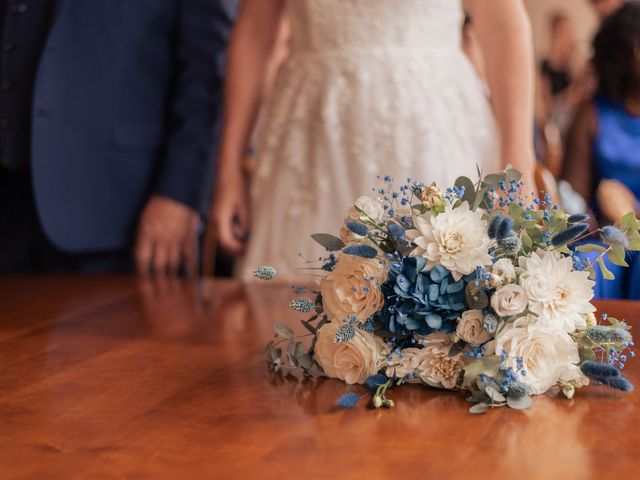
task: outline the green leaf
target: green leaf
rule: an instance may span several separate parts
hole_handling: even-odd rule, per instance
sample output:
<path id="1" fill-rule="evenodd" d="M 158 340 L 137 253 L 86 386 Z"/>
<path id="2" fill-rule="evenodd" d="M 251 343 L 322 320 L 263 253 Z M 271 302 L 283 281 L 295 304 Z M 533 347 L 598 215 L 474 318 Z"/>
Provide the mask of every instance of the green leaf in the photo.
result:
<path id="1" fill-rule="evenodd" d="M 455 186 L 464 188 L 465 192 L 461 200 L 468 202 L 470 206 L 474 204 L 474 200 L 476 197 L 475 187 L 472 181 L 467 177 L 462 176 L 455 180 Z"/>
<path id="2" fill-rule="evenodd" d="M 498 372 L 498 368 L 502 362 L 501 357 L 494 355 L 475 360 L 464 368 L 463 386 L 467 386 L 471 384 L 483 373 L 490 377 L 494 376 Z"/>
<path id="3" fill-rule="evenodd" d="M 282 349 L 280 348 L 275 348 L 273 349 L 272 349 L 269 355 L 271 362 L 275 362 L 281 358 L 282 353 Z"/>
<path id="4" fill-rule="evenodd" d="M 622 245 L 616 244 L 617 245 L 612 245 L 607 254 L 608 259 L 614 264 L 620 266 L 625 267 L 629 266 L 625 259 L 625 253 L 626 253 L 625 249 Z"/>
<path id="5" fill-rule="evenodd" d="M 483 180 L 485 183 L 493 187 L 494 187 L 498 186 L 501 182 L 506 181 L 506 177 L 505 174 L 501 173 L 494 173 L 486 176 Z"/>
<path id="6" fill-rule="evenodd" d="M 584 253 L 593 252 L 597 252 L 601 254 L 605 252 L 606 248 L 600 245 L 596 244 L 584 244 L 576 247 L 575 249 L 580 252 L 586 252 Z"/>
<path id="7" fill-rule="evenodd" d="M 507 399 L 507 404 L 510 408 L 515 409 L 525 409 L 530 408 L 533 404 L 533 400 L 530 396 L 526 395 L 520 397 L 516 399 L 509 397 Z"/>
<path id="8" fill-rule="evenodd" d="M 614 280 L 615 278 L 614 274 L 607 268 L 604 262 L 602 257 L 598 257 L 598 264 L 605 280 Z"/>
<path id="9" fill-rule="evenodd" d="M 622 218 L 620 227 L 622 231 L 626 232 L 632 230 L 637 231 L 640 227 L 640 221 L 636 217 L 634 212 L 629 212 Z"/>
<path id="10" fill-rule="evenodd" d="M 632 251 L 640 251 L 640 232 L 636 231 L 628 231 L 630 232 L 625 232 L 626 235 L 628 240 L 628 246 L 627 248 Z"/>
<path id="11" fill-rule="evenodd" d="M 528 234 L 524 234 L 521 238 L 523 246 L 523 248 L 525 252 L 529 252 L 532 250 L 533 246 L 533 241 L 529 235 Z"/>
<path id="12" fill-rule="evenodd" d="M 516 169 L 509 165 L 506 169 L 505 172 L 506 177 L 510 179 L 512 178 L 519 181 L 522 177 L 522 173 Z"/>
<path id="13" fill-rule="evenodd" d="M 293 339 L 294 335 L 294 334 L 291 328 L 286 325 L 278 322 L 273 324 L 273 327 L 277 334 L 285 338 Z"/>
<path id="14" fill-rule="evenodd" d="M 580 362 L 589 361 L 594 361 L 596 358 L 595 354 L 591 348 L 587 348 L 583 347 L 579 349 L 579 354 Z"/>
<path id="15" fill-rule="evenodd" d="M 300 365 L 303 369 L 307 370 L 311 369 L 313 365 L 313 361 L 311 357 L 311 356 L 306 353 L 302 353 L 304 354 L 298 356 L 298 360 Z"/>
<path id="16" fill-rule="evenodd" d="M 494 388 L 491 386 L 487 386 L 485 389 L 486 394 L 495 402 L 498 403 L 502 403 L 506 401 L 506 398 L 499 392 Z"/>
<path id="17" fill-rule="evenodd" d="M 329 251 L 338 251 L 344 248 L 345 246 L 344 242 L 339 238 L 335 236 L 328 234 L 320 233 L 315 234 L 311 234 L 311 238 L 319 244 Z"/>
<path id="18" fill-rule="evenodd" d="M 297 342 L 295 348 L 295 353 L 296 357 L 299 357 L 304 354 L 304 346 L 302 342 Z"/>
<path id="19" fill-rule="evenodd" d="M 474 414 L 482 414 L 488 411 L 490 407 L 487 403 L 479 403 L 474 405 L 469 408 L 469 413 Z"/>

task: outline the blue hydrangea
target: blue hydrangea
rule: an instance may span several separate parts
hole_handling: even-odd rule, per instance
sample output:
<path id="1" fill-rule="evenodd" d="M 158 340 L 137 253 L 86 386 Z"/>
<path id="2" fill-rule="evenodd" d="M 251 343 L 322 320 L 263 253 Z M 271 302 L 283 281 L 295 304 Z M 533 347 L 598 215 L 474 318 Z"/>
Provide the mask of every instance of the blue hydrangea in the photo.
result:
<path id="1" fill-rule="evenodd" d="M 377 317 L 385 329 L 394 334 L 404 336 L 411 333 L 426 334 L 436 331 L 452 332 L 455 328 L 456 320 L 465 308 L 464 302 L 467 279 L 454 280 L 449 270 L 439 265 L 428 271 L 423 271 L 427 261 L 421 257 L 409 257 L 391 265 L 388 280 L 382 286 L 386 301 L 385 306 Z"/>

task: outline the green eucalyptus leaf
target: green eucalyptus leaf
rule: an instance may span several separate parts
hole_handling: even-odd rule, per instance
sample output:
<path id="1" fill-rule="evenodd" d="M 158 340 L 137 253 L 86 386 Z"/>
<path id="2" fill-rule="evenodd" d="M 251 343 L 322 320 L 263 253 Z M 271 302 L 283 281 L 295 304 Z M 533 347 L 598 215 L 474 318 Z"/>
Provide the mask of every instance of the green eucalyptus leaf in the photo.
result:
<path id="1" fill-rule="evenodd" d="M 595 354 L 591 348 L 582 347 L 580 348 L 579 349 L 579 354 L 580 362 L 589 361 L 593 361 L 597 358 Z"/>
<path id="2" fill-rule="evenodd" d="M 283 323 L 278 322 L 273 324 L 273 327 L 277 334 L 281 336 L 282 337 L 291 339 L 295 336 L 291 328 Z"/>
<path id="3" fill-rule="evenodd" d="M 626 252 L 624 246 L 617 244 L 616 245 L 612 245 L 610 249 L 607 254 L 608 259 L 614 264 L 620 266 L 625 267 L 629 266 L 625 259 L 625 254 Z"/>
<path id="4" fill-rule="evenodd" d="M 516 399 L 509 397 L 507 399 L 507 404 L 510 408 L 515 409 L 525 409 L 530 408 L 533 404 L 533 400 L 529 395 L 525 395 Z"/>
<path id="5" fill-rule="evenodd" d="M 506 398 L 492 386 L 487 386 L 485 389 L 486 394 L 488 395 L 491 400 L 498 403 L 502 403 L 506 401 Z"/>
<path id="6" fill-rule="evenodd" d="M 488 411 L 490 407 L 490 405 L 486 403 L 479 403 L 474 405 L 469 408 L 469 413 L 474 414 L 482 414 Z"/>
<path id="7" fill-rule="evenodd" d="M 468 386 L 478 379 L 479 376 L 483 373 L 490 377 L 495 376 L 502 362 L 501 357 L 494 355 L 478 359 L 465 366 L 464 371 L 463 386 Z"/>
<path id="8" fill-rule="evenodd" d="M 313 365 L 313 361 L 311 357 L 311 356 L 306 353 L 302 354 L 298 356 L 298 361 L 301 367 L 306 370 L 310 370 L 311 369 Z"/>
<path id="9" fill-rule="evenodd" d="M 590 252 L 594 252 L 603 253 L 606 251 L 606 248 L 601 245 L 595 244 L 584 244 L 576 247 L 575 248 L 577 251 L 586 253 Z"/>
<path id="10" fill-rule="evenodd" d="M 320 233 L 310 235 L 312 239 L 329 251 L 338 251 L 344 248 L 345 246 L 344 242 L 339 238 L 335 236 L 328 234 Z"/>
<path id="11" fill-rule="evenodd" d="M 476 197 L 475 187 L 472 181 L 467 177 L 462 176 L 455 180 L 455 187 L 463 187 L 465 190 L 463 197 L 462 196 L 461 201 L 465 201 L 469 203 L 469 205 L 473 205 L 474 201 Z"/>
<path id="12" fill-rule="evenodd" d="M 598 264 L 605 280 L 614 280 L 615 278 L 614 274 L 607 268 L 604 262 L 602 257 L 598 257 Z"/>
<path id="13" fill-rule="evenodd" d="M 280 348 L 276 348 L 272 349 L 269 355 L 270 360 L 275 363 L 278 360 L 280 360 L 282 353 L 282 349 Z"/>
<path id="14" fill-rule="evenodd" d="M 483 182 L 493 187 L 497 187 L 500 183 L 506 181 L 506 177 L 504 173 L 494 173 L 486 176 L 483 180 Z"/>

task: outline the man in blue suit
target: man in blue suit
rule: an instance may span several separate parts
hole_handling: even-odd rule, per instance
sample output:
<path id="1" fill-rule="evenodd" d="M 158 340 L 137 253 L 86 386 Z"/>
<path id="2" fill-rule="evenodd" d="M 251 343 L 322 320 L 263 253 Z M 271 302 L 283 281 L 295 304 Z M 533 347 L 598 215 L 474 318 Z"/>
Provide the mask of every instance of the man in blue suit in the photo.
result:
<path id="1" fill-rule="evenodd" d="M 140 272 L 175 273 L 193 256 L 196 232 L 210 196 L 214 143 L 220 120 L 225 49 L 237 0 L 0 0 L 0 235 L 0 272 L 33 271 L 124 272 L 132 270 L 135 261 Z"/>

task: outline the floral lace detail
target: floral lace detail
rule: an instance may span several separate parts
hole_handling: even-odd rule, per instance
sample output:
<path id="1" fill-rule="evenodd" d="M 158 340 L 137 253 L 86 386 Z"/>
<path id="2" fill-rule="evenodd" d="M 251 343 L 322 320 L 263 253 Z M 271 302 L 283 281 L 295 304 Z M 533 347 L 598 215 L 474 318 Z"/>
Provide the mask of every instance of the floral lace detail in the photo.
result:
<path id="1" fill-rule="evenodd" d="M 458 0 L 289 0 L 288 7 L 292 27 L 291 54 L 278 77 L 259 146 L 258 170 L 252 187 L 253 209 L 252 241 L 240 274 L 247 279 L 254 265 L 266 263 L 276 265 L 285 279 L 300 279 L 299 258 L 290 246 L 308 246 L 300 253 L 311 261 L 321 254 L 307 237 L 311 232 L 339 230 L 335 211 L 346 210 L 354 198 L 371 193 L 377 175 L 422 178 L 452 185 L 459 175 L 475 176 L 476 164 L 485 171 L 498 170 L 497 137 L 494 119 L 482 85 L 459 47 L 462 11 Z"/>

